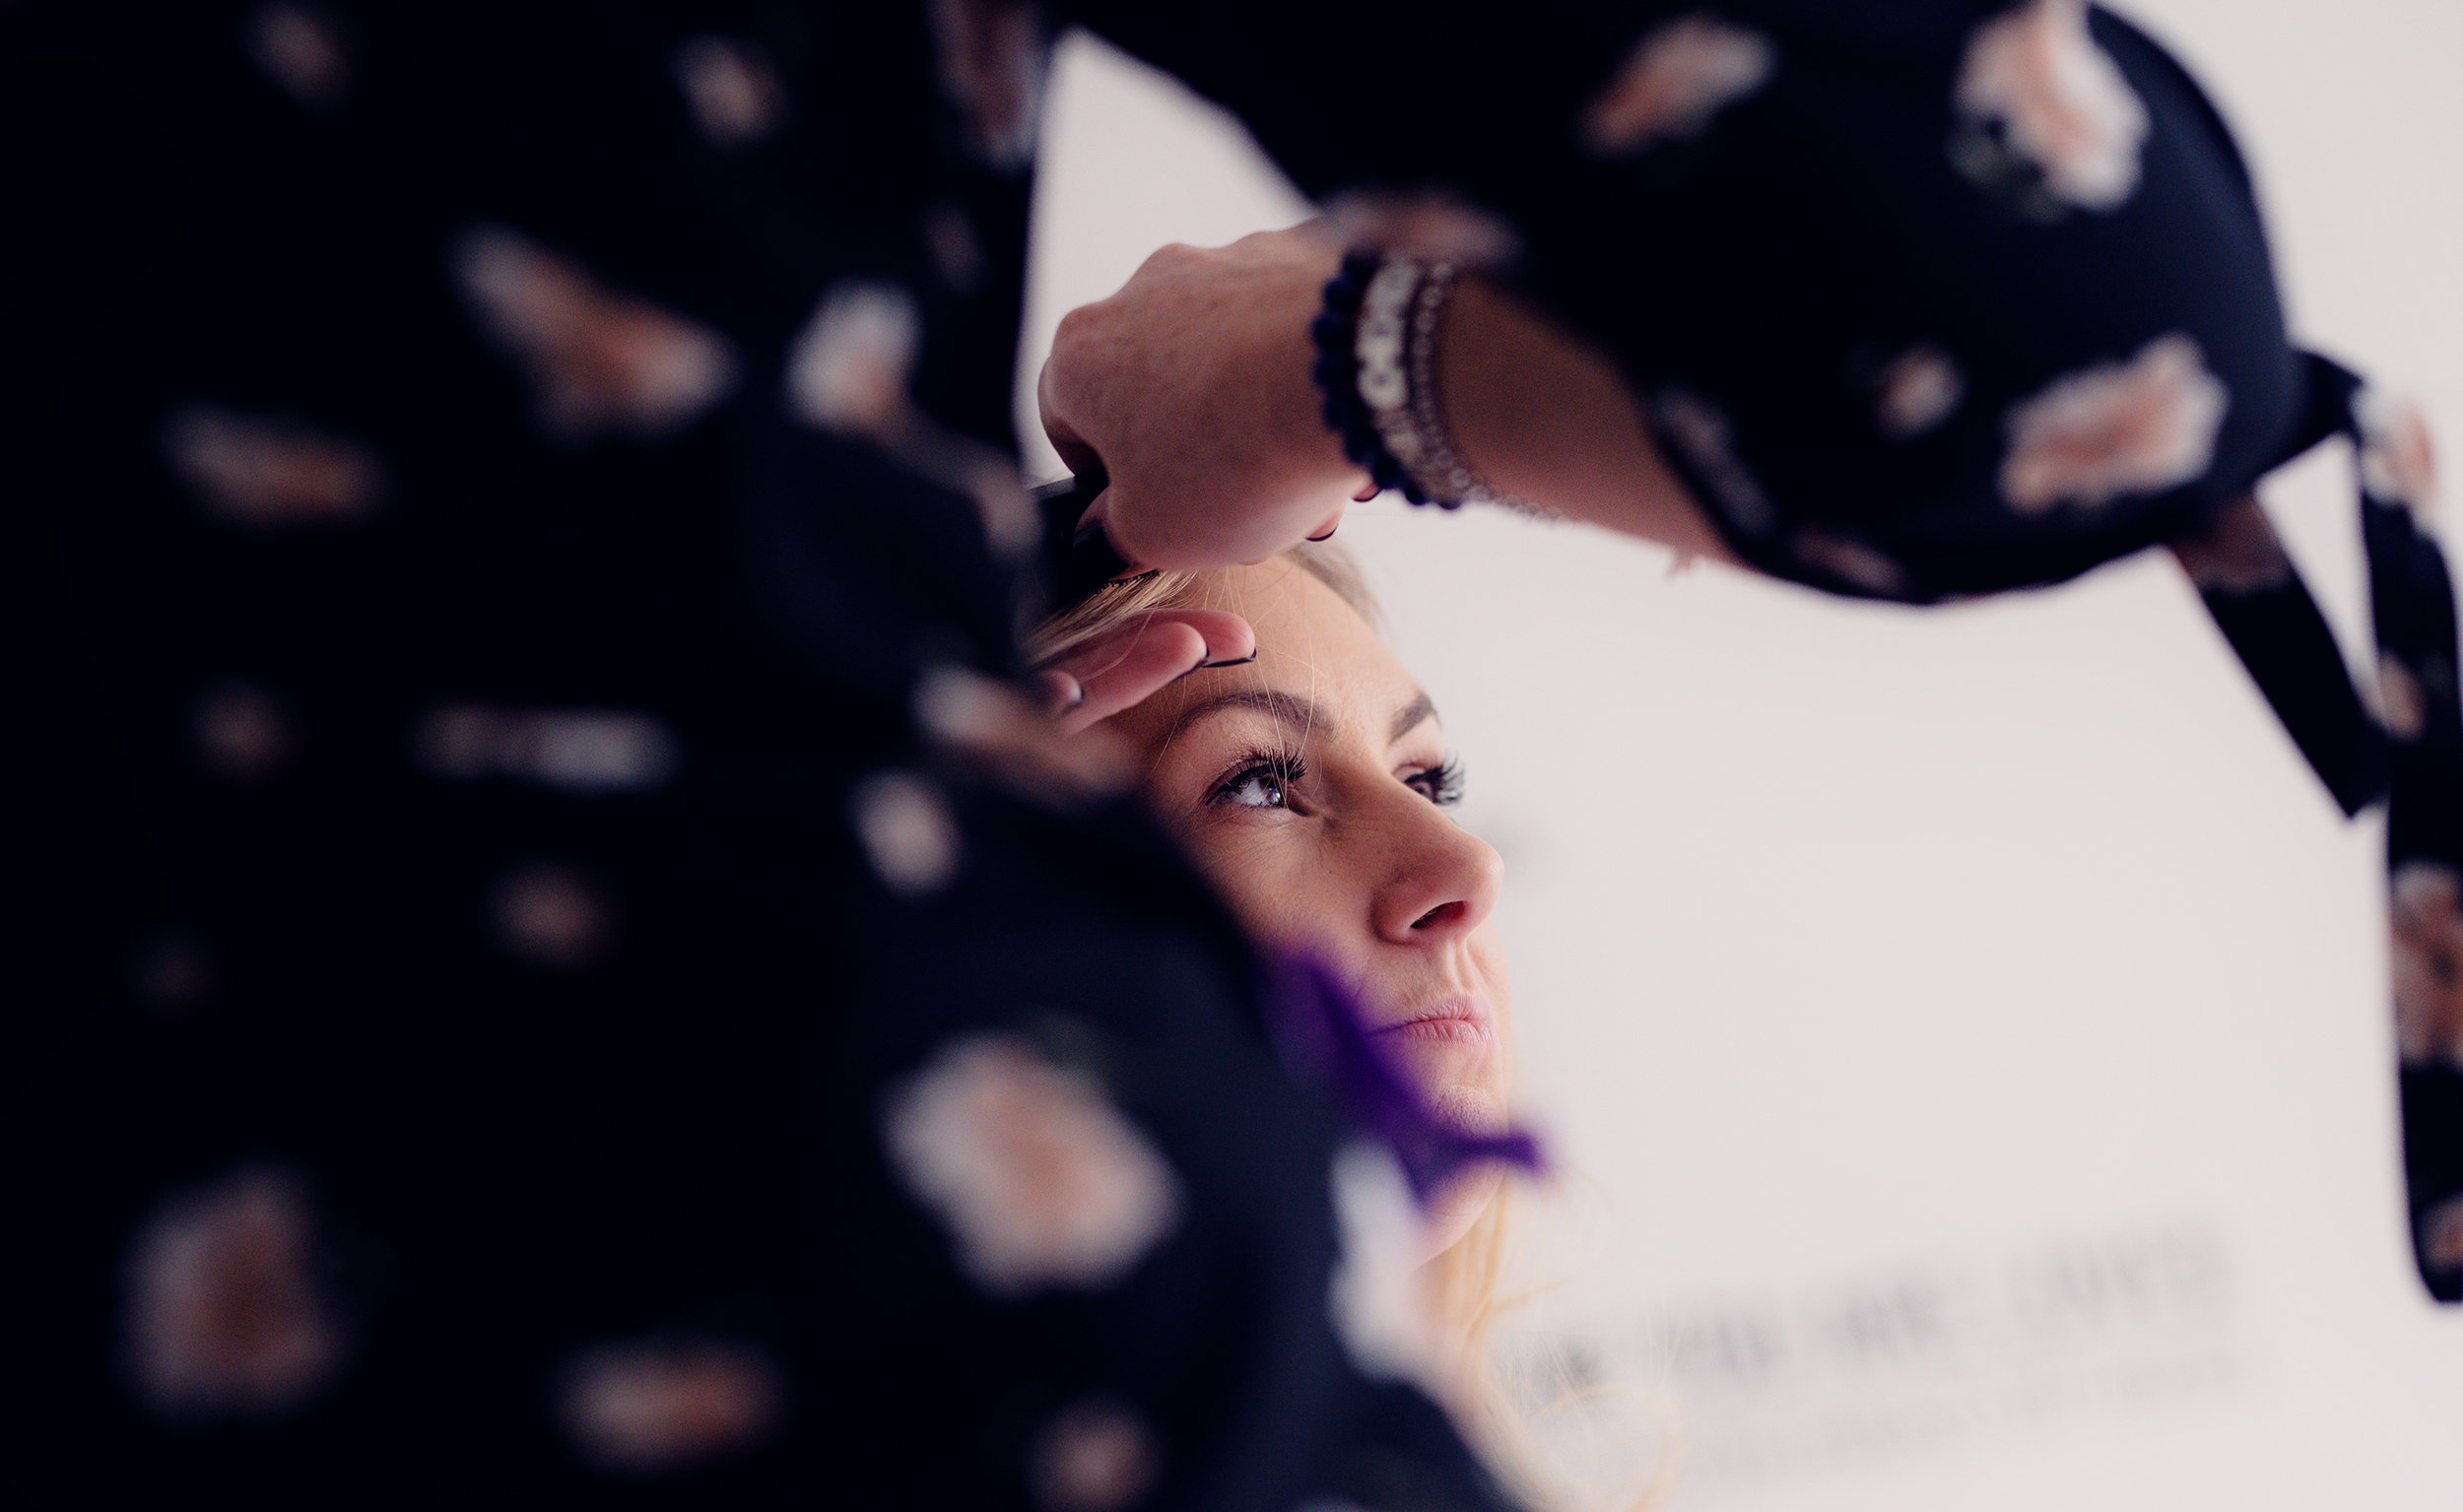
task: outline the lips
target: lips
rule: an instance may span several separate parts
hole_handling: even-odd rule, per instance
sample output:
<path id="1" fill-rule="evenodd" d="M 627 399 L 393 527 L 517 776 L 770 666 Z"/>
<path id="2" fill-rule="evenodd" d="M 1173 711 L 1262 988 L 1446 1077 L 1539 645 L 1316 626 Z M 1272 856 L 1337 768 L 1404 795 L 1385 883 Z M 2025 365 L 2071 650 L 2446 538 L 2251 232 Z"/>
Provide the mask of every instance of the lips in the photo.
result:
<path id="1" fill-rule="evenodd" d="M 1377 1036 L 1435 1042 L 1484 1042 L 1493 1038 L 1493 1026 L 1487 1011 L 1473 998 L 1452 997 L 1425 1003 L 1373 1030 Z"/>

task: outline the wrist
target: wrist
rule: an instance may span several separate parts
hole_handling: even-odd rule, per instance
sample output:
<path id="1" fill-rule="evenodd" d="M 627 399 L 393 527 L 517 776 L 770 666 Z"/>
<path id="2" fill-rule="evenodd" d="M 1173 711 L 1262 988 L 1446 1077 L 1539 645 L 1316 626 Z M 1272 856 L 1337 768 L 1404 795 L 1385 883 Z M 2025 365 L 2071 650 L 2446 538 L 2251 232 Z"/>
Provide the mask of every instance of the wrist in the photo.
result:
<path id="1" fill-rule="evenodd" d="M 1535 501 L 1550 511 L 1660 543 L 1688 556 L 1735 564 L 1738 560 L 1659 455 L 1636 400 L 1620 369 L 1607 357 L 1482 279 L 1461 279 L 1452 293 L 1433 358 L 1446 429 L 1465 465 L 1503 493 Z"/>
<path id="2" fill-rule="evenodd" d="M 1450 510 L 1467 503 L 1497 503 L 1528 513 L 1548 513 L 1497 488 L 1464 460 L 1448 432 L 1437 356 L 1457 276 L 1451 265 L 1356 250 L 1345 257 L 1340 270 L 1324 287 L 1321 309 L 1310 329 L 1316 356 L 1311 372 L 1322 394 L 1325 425 L 1339 435 L 1345 453 L 1379 489 L 1399 491 L 1414 505 L 1435 504 Z"/>

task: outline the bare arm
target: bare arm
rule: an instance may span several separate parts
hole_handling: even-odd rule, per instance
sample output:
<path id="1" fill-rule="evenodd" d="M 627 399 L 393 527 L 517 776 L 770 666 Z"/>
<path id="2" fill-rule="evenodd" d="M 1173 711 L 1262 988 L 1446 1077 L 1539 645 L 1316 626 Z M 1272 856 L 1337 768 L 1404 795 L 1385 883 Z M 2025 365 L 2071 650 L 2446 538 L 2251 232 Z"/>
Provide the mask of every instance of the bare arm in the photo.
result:
<path id="1" fill-rule="evenodd" d="M 1063 457 L 1078 466 L 1099 457 L 1112 483 L 1095 507 L 1121 553 L 1142 567 L 1196 568 L 1257 560 L 1331 526 L 1367 481 L 1322 421 L 1307 329 L 1340 254 L 1309 228 L 1253 235 L 1223 249 L 1164 248 L 1116 296 L 1075 311 L 1063 322 L 1039 388 L 1045 424 Z M 1652 446 L 1630 389 L 1606 358 L 1495 288 L 1467 279 L 1457 286 L 1442 333 L 1438 373 L 1456 448 L 1499 490 L 1556 511 L 1718 560 L 1733 559 Z"/>
<path id="2" fill-rule="evenodd" d="M 1628 384 L 1605 356 L 1504 293 L 1476 280 L 1462 280 L 1451 293 L 1438 350 L 1437 376 L 1451 437 L 1463 459 L 1499 491 L 1566 515 L 1671 547 L 1687 555 L 1730 562 L 1735 559 L 1657 450 Z"/>

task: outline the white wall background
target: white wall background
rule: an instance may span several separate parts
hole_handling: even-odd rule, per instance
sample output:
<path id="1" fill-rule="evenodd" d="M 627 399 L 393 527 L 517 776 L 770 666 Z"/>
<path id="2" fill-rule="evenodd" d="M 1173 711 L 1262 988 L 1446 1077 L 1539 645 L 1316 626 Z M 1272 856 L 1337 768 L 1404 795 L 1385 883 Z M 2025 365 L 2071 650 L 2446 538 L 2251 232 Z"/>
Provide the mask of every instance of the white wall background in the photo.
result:
<path id="1" fill-rule="evenodd" d="M 1387 601 L 1399 649 L 1436 696 L 1473 778 L 1464 819 L 1502 848 L 1530 1102 L 1576 1167 L 1594 1238 L 1557 1306 L 1613 1369 L 1668 1382 L 1684 1401 L 1692 1451 L 1674 1507 L 1689 1509 L 2455 1508 L 2463 1503 L 2463 1320 L 2421 1296 L 2402 1234 L 2376 825 L 2342 823 L 2165 560 L 2123 562 L 2061 590 L 1941 612 L 1852 606 L 1708 568 L 1671 579 L 1664 552 L 1598 532 L 1371 504 L 1343 530 Z M 2142 0 L 2131 12 L 2190 60 L 2239 130 L 2268 204 L 2297 332 L 2426 401 L 2449 437 L 2462 426 L 2463 7 L 2450 0 Z M 1064 46 L 1049 119 L 1024 373 L 1031 377 L 1062 310 L 1110 292 L 1162 241 L 1221 242 L 1306 212 L 1234 125 L 1165 79 L 1082 36 Z M 2363 608 L 2346 461 L 2313 456 L 2266 491 L 2323 601 L 2357 647 Z"/>

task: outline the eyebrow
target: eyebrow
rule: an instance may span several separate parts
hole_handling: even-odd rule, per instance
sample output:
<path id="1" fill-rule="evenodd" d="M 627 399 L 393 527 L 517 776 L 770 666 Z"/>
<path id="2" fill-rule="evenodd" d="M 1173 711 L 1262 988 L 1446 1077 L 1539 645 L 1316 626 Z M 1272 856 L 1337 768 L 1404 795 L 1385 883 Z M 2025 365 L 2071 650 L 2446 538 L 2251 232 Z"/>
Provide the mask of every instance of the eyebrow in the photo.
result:
<path id="1" fill-rule="evenodd" d="M 1205 718 L 1236 708 L 1257 711 L 1300 735 L 1330 723 L 1322 709 L 1311 700 L 1277 690 L 1238 690 L 1217 694 L 1184 708 L 1170 731 L 1174 736 Z M 1416 691 L 1413 700 L 1397 713 L 1389 729 L 1388 744 L 1396 743 L 1428 720 L 1437 717 L 1432 700 L 1425 691 Z"/>
<path id="2" fill-rule="evenodd" d="M 1391 726 L 1388 745 L 1396 744 L 1424 722 L 1438 717 L 1431 697 L 1423 690 L 1415 690 L 1415 698 L 1397 714 Z"/>
<path id="3" fill-rule="evenodd" d="M 1233 709 L 1247 709 L 1260 712 L 1299 734 L 1305 735 L 1311 728 L 1326 723 L 1322 710 L 1310 700 L 1276 690 L 1242 690 L 1223 692 L 1195 703 L 1183 710 L 1172 726 L 1171 735 L 1176 735 L 1204 718 Z"/>

